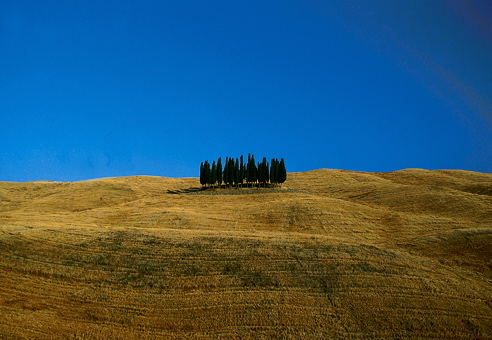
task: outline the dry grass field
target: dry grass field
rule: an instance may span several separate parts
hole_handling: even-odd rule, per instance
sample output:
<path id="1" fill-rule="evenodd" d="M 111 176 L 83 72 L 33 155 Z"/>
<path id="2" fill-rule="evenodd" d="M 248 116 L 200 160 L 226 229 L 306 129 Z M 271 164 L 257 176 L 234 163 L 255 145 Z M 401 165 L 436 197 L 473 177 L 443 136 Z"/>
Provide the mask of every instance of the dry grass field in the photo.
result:
<path id="1" fill-rule="evenodd" d="M 67 183 L 56 182 L 0 183 L 0 339 L 232 339 L 453 338 L 492 339 L 492 175 L 463 171 L 434 171 L 408 169 L 389 173 L 367 173 L 336 170 L 319 170 L 301 173 L 289 173 L 284 188 L 275 190 L 192 191 L 199 186 L 198 179 L 175 179 L 152 177 L 113 178 Z"/>

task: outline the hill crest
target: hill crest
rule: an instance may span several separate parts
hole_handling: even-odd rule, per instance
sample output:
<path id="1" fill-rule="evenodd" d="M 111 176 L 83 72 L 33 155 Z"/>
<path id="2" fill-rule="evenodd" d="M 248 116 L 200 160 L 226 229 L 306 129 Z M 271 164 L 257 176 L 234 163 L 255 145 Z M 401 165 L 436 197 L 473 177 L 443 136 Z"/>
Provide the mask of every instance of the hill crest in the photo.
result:
<path id="1" fill-rule="evenodd" d="M 385 173 L 370 173 L 341 170 L 319 169 L 307 172 L 289 173 L 283 190 L 243 195 L 187 195 L 186 190 L 200 186 L 197 178 L 166 178 L 147 176 L 107 178 L 77 182 L 0 182 L 0 277 L 3 289 L 0 293 L 0 313 L 6 317 L 0 325 L 0 337 L 34 337 L 173 338 L 193 337 L 218 338 L 225 334 L 227 338 L 280 337 L 288 338 L 365 337 L 486 338 L 492 335 L 492 175 L 467 171 L 408 169 Z"/>

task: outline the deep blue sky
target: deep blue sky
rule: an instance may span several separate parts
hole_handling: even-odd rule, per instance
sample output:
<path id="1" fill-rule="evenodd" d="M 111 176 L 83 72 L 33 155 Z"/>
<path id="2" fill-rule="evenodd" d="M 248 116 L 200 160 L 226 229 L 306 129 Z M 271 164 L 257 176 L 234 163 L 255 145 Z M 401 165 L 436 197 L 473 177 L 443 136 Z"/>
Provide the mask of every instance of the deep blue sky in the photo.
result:
<path id="1" fill-rule="evenodd" d="M 326 168 L 366 171 L 390 171 L 404 168 L 461 169 L 492 172 L 492 2 L 479 0 L 257 1 L 49 1 L 1 0 L 0 5 L 0 181 L 77 180 L 110 176 L 151 175 L 174 177 L 198 176 L 199 164 L 202 160 L 252 153 L 257 157 L 284 157 L 289 172 Z"/>

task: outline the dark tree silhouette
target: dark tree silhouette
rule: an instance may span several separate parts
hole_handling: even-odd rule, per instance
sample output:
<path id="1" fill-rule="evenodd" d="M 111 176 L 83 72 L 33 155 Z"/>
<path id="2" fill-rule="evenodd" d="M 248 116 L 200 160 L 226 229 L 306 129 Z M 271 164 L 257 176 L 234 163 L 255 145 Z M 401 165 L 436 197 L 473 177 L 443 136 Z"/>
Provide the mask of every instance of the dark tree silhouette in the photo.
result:
<path id="1" fill-rule="evenodd" d="M 278 161 L 277 159 L 273 159 L 271 160 L 270 177 L 270 181 L 275 187 L 278 182 Z"/>
<path id="2" fill-rule="evenodd" d="M 257 167 L 258 179 L 259 186 L 263 185 L 265 187 L 268 180 L 267 168 L 268 168 L 266 160 L 266 158 L 265 157 L 261 163 L 259 162 Z"/>
<path id="3" fill-rule="evenodd" d="M 228 183 L 229 187 L 232 187 L 234 182 L 234 159 L 231 157 L 229 157 L 228 160 Z"/>
<path id="4" fill-rule="evenodd" d="M 215 161 L 213 161 L 211 171 L 211 179 L 210 183 L 213 187 L 216 184 L 217 180 L 217 167 Z"/>
<path id="5" fill-rule="evenodd" d="M 287 176 L 285 164 L 283 157 L 281 160 L 279 164 L 278 173 L 278 183 L 283 184 L 286 180 Z"/>
<path id="6" fill-rule="evenodd" d="M 237 188 L 238 187 L 240 174 L 239 171 L 239 162 L 238 158 L 236 158 L 234 166 L 234 170 L 233 174 L 234 174 L 233 178 L 234 184 Z"/>
<path id="7" fill-rule="evenodd" d="M 222 162 L 220 157 L 219 156 L 217 163 L 217 167 L 216 172 L 217 180 L 219 188 L 221 187 L 222 183 Z"/>
<path id="8" fill-rule="evenodd" d="M 239 184 L 241 185 L 241 189 L 242 188 L 245 177 L 245 171 L 244 164 L 243 155 L 240 156 L 239 174 Z"/>
<path id="9" fill-rule="evenodd" d="M 229 163 L 229 159 L 226 155 L 226 158 L 224 168 L 223 177 L 224 185 L 226 186 L 228 185 Z"/>
<path id="10" fill-rule="evenodd" d="M 248 168 L 248 173 L 247 182 L 254 184 L 257 180 L 257 167 L 255 162 L 254 155 L 251 155 L 251 157 L 249 157 Z"/>
<path id="11" fill-rule="evenodd" d="M 200 167 L 200 183 L 202 186 L 202 187 L 206 184 L 205 181 L 204 164 L 205 163 L 201 162 Z"/>

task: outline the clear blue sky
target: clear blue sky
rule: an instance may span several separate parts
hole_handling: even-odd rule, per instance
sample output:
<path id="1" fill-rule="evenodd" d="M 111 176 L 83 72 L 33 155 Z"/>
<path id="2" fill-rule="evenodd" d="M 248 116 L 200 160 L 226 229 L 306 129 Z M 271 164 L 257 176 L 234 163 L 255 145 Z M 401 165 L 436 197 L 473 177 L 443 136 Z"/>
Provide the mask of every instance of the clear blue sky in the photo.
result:
<path id="1" fill-rule="evenodd" d="M 404 168 L 461 169 L 492 172 L 492 5 L 490 1 L 468 0 L 244 1 L 51 1 L 1 0 L 0 5 L 0 181 L 77 180 L 112 176 L 151 175 L 174 177 L 197 177 L 200 161 L 251 153 L 258 157 L 285 157 L 288 172 L 328 168 L 364 171 L 390 171 Z"/>

